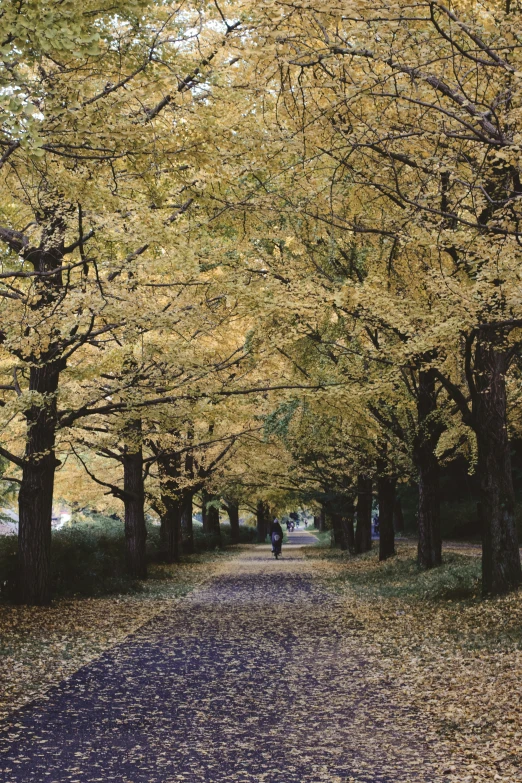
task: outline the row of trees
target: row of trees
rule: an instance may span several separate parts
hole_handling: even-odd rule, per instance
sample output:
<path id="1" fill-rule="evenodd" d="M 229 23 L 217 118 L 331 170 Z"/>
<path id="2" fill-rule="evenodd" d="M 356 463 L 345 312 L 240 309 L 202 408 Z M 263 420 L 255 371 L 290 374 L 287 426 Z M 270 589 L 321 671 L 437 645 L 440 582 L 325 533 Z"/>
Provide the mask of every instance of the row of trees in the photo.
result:
<path id="1" fill-rule="evenodd" d="M 519 50 L 516 3 L 397 2 L 369 8 L 365 2 L 328 3 L 238 2 L 178 5 L 144 0 L 86 3 L 5 4 L 0 138 L 1 456 L 13 465 L 3 480 L 18 484 L 20 599 L 32 604 L 50 601 L 51 505 L 55 496 L 125 509 L 128 568 L 136 576 L 145 577 L 146 508 L 160 515 L 167 558 L 179 556 L 182 518 L 190 550 L 192 497 L 199 495 L 207 528 L 219 531 L 219 497 L 227 505 L 235 530 L 240 503 L 282 508 L 290 497 L 328 511 L 338 542 L 359 551 L 367 549 L 372 481 L 379 497 L 382 558 L 392 554 L 396 482 L 411 480 L 418 484 L 419 564 L 426 569 L 441 563 L 439 464 L 463 454 L 480 478 L 484 592 L 499 593 L 518 586 L 521 577 L 510 454 L 512 439 L 518 436 L 521 313 L 519 263 L 520 160 Z M 355 497 L 359 523 L 352 543 Z"/>

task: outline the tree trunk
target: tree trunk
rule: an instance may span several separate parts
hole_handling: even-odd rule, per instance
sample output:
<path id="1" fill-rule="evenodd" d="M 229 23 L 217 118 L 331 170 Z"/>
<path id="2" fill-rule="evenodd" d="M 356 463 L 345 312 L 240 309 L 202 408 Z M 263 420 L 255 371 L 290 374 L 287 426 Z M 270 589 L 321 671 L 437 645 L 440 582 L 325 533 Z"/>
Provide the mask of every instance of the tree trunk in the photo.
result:
<path id="1" fill-rule="evenodd" d="M 319 522 L 319 531 L 324 533 L 327 529 L 326 520 L 326 511 L 324 507 L 324 505 L 321 509 L 320 513 Z"/>
<path id="2" fill-rule="evenodd" d="M 359 554 L 370 550 L 372 545 L 371 532 L 372 498 L 372 479 L 361 474 L 358 477 L 357 517 L 357 523 L 355 537 L 355 552 Z"/>
<path id="3" fill-rule="evenodd" d="M 146 550 L 146 540 L 147 534 L 144 511 L 144 497 L 143 460 L 141 442 L 141 422 L 134 422 L 128 430 L 136 433 L 137 441 L 125 447 L 123 459 L 124 469 L 125 540 L 126 548 L 126 564 L 128 573 L 135 579 L 146 579 L 147 575 Z"/>
<path id="4" fill-rule="evenodd" d="M 193 500 L 194 492 L 189 486 L 182 491 L 182 518 L 183 548 L 185 553 L 190 554 L 194 553 L 193 513 Z M 185 458 L 185 477 L 190 480 L 194 479 L 194 457 L 192 452 L 188 451 Z M 191 441 L 193 434 L 192 428 L 189 428 L 188 437 Z"/>
<path id="5" fill-rule="evenodd" d="M 394 511 L 394 528 L 397 533 L 404 533 L 405 528 L 404 517 L 402 507 L 402 503 L 400 497 L 397 497 L 396 499 Z"/>
<path id="6" fill-rule="evenodd" d="M 444 428 L 436 418 L 437 404 L 434 371 L 430 369 L 426 371 L 420 370 L 418 376 L 418 394 L 417 398 L 418 430 L 414 445 L 413 454 L 418 472 L 418 563 L 421 568 L 426 569 L 438 566 L 442 563 L 442 546 L 440 518 L 439 464 L 434 451 Z"/>
<path id="7" fill-rule="evenodd" d="M 395 502 L 396 477 L 384 474 L 385 467 L 382 463 L 378 466 L 379 470 L 378 483 L 379 523 L 379 560 L 383 560 L 387 559 L 395 554 L 393 519 L 393 514 Z"/>
<path id="8" fill-rule="evenodd" d="M 473 396 L 473 424 L 477 439 L 483 550 L 482 567 L 482 588 L 484 594 L 500 594 L 516 588 L 521 582 L 522 577 L 514 509 L 515 505 L 510 449 L 508 436 L 505 376 L 509 365 L 509 360 L 505 352 L 483 339 L 478 341 L 475 353 L 475 388 Z"/>
<path id="9" fill-rule="evenodd" d="M 204 488 L 201 492 L 201 500 L 202 522 L 203 532 L 207 535 L 211 534 L 210 525 L 210 520 L 209 520 L 207 504 L 210 499 L 210 495 Z"/>
<path id="10" fill-rule="evenodd" d="M 231 544 L 239 544 L 239 506 L 237 502 L 229 501 L 226 507 L 229 518 L 231 531 Z"/>
<path id="11" fill-rule="evenodd" d="M 161 519 L 160 537 L 162 548 L 162 555 L 167 563 L 179 562 L 181 552 L 181 525 L 182 503 L 182 493 L 179 488 L 180 468 L 180 459 L 178 454 L 166 454 L 159 459 L 160 484 L 161 488 L 161 498 L 164 509 Z"/>
<path id="12" fill-rule="evenodd" d="M 203 501 L 202 509 L 204 509 L 203 516 L 203 525 L 204 531 L 207 535 L 212 536 L 214 546 L 221 546 L 221 531 L 220 527 L 218 497 L 207 492 L 204 490 L 202 495 Z"/>
<path id="13" fill-rule="evenodd" d="M 165 512 L 161 519 L 161 538 L 163 554 L 166 563 L 170 563 L 179 562 L 181 551 L 181 522 L 182 506 L 181 501 L 171 496 L 164 496 L 162 493 L 162 501 L 165 508 Z"/>
<path id="14" fill-rule="evenodd" d="M 189 488 L 182 491 L 182 514 L 181 519 L 183 538 L 183 549 L 186 554 L 190 554 L 194 553 L 193 514 L 193 493 Z"/>
<path id="15" fill-rule="evenodd" d="M 320 516 L 318 515 L 314 515 L 313 520 L 314 529 L 317 530 L 321 529 L 320 528 Z"/>
<path id="16" fill-rule="evenodd" d="M 261 543 L 265 542 L 268 531 L 267 532 L 266 519 L 266 509 L 265 504 L 261 499 L 257 504 L 256 516 L 257 522 L 257 542 Z"/>
<path id="17" fill-rule="evenodd" d="M 338 547 L 344 551 L 348 548 L 343 529 L 343 519 L 341 514 L 337 513 L 331 513 L 332 528 L 331 545 L 334 547 Z"/>
<path id="18" fill-rule="evenodd" d="M 355 509 L 354 502 L 351 501 L 346 504 L 346 508 L 341 518 L 342 534 L 344 541 L 344 546 L 341 548 L 348 550 L 353 554 L 355 550 L 354 521 Z"/>
<path id="19" fill-rule="evenodd" d="M 417 464 L 419 475 L 418 490 L 419 494 L 418 509 L 418 563 L 421 568 L 428 569 L 441 565 L 442 559 L 442 544 L 440 522 L 439 466 L 436 457 L 430 449 L 421 449 L 417 459 Z"/>
<path id="20" fill-rule="evenodd" d="M 25 412 L 27 423 L 27 436 L 21 486 L 19 495 L 18 572 L 18 597 L 21 603 L 32 605 L 45 605 L 50 603 L 51 597 L 51 530 L 54 477 L 57 462 L 54 451 L 56 424 L 56 396 L 61 368 L 60 363 L 31 367 L 29 386 L 30 390 L 45 396 L 41 405 L 35 404 Z"/>

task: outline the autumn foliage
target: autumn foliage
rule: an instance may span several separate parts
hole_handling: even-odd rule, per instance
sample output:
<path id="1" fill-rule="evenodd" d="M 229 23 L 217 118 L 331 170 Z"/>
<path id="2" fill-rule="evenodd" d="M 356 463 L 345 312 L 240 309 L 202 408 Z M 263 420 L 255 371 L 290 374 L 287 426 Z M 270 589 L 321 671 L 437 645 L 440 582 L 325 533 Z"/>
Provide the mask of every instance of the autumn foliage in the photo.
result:
<path id="1" fill-rule="evenodd" d="M 441 565 L 440 471 L 458 457 L 480 485 L 475 532 L 483 538 L 482 589 L 485 594 L 509 593 L 521 583 L 511 451 L 519 439 L 520 367 L 522 324 L 520 265 L 521 73 L 517 2 L 393 2 L 246 2 L 169 4 L 140 0 L 3 3 L 0 153 L 0 418 L 4 482 L 19 486 L 18 598 L 29 605 L 50 602 L 52 499 L 124 514 L 127 571 L 135 578 L 146 578 L 146 514 L 161 518 L 162 554 L 171 563 L 193 548 L 192 503 L 200 506 L 206 532 L 220 537 L 219 514 L 228 512 L 236 540 L 240 508 L 283 510 L 293 503 L 308 505 L 331 526 L 334 542 L 356 554 L 371 548 L 372 496 L 379 500 L 381 560 L 393 556 L 397 485 L 417 486 L 418 563 L 423 570 Z"/>

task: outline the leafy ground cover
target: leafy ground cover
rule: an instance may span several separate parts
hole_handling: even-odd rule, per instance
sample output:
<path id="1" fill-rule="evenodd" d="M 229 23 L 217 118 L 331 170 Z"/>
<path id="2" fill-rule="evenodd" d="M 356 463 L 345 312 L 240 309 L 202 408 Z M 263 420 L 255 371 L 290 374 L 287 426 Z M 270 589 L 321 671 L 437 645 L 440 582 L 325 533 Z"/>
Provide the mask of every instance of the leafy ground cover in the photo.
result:
<path id="1" fill-rule="evenodd" d="M 480 599 L 480 561 L 475 551 L 453 545 L 442 568 L 421 573 L 416 566 L 414 545 L 401 542 L 396 558 L 379 564 L 376 551 L 357 558 L 324 548 L 309 549 L 306 556 L 320 565 L 325 586 L 339 594 L 345 602 L 347 614 L 354 615 L 361 628 L 361 644 L 370 651 L 380 669 L 384 668 L 395 685 L 397 697 L 414 707 L 432 729 L 431 739 L 447 748 L 441 774 L 453 783 L 509 782 L 521 780 L 522 750 L 522 722 L 519 705 L 522 692 L 522 592 L 486 600 Z"/>
<path id="2" fill-rule="evenodd" d="M 0 718 L 43 692 L 128 635 L 218 572 L 231 553 L 221 549 L 204 550 L 206 542 L 198 526 L 194 529 L 198 553 L 183 558 L 183 562 L 173 565 L 152 562 L 149 569 L 149 579 L 145 582 L 136 582 L 126 577 L 124 572 L 122 524 L 118 520 L 92 515 L 89 522 L 58 531 L 53 534 L 53 576 L 56 598 L 51 607 L 26 607 L 13 605 L 4 591 L 0 609 Z M 7 588 L 13 571 L 16 546 L 15 536 L 0 537 L 0 580 Z M 151 525 L 149 533 L 150 554 L 153 559 L 157 547 L 159 530 Z M 223 542 L 228 542 L 228 529 L 223 525 Z M 249 530 L 245 528 L 244 538 L 251 536 Z"/>
<path id="3" fill-rule="evenodd" d="M 0 754 L 4 759 L 7 783 L 38 783 L 45 778 L 57 783 L 90 783 L 94 780 L 124 783 L 222 782 L 244 783 L 446 783 L 436 775 L 439 747 L 432 750 L 424 741 L 425 734 L 411 709 L 402 710 L 386 673 L 361 641 L 359 624 L 337 593 L 321 585 L 322 561 L 304 560 L 299 543 L 312 537 L 298 531 L 276 562 L 268 545 L 241 548 L 235 558 L 227 558 L 217 576 L 48 693 L 46 697 L 4 722 L 0 736 Z"/>

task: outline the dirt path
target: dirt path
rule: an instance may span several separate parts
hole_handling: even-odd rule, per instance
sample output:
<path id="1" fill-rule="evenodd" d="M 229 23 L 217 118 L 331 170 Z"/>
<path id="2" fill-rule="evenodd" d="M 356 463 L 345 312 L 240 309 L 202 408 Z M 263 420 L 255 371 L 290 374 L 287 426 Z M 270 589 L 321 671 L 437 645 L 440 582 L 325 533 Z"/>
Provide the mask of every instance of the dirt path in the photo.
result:
<path id="1" fill-rule="evenodd" d="M 361 783 L 440 783 L 430 768 L 431 750 L 416 735 L 416 716 L 394 699 L 393 685 L 368 666 L 357 636 L 359 628 L 333 596 L 319 586 L 314 563 L 303 559 L 299 545 L 314 539 L 305 531 L 295 531 L 279 562 L 272 559 L 269 546 L 245 548 L 230 564 L 229 569 L 95 661 L 2 724 L 0 775 L 1 783 L 96 783 L 175 783 L 179 781 L 194 783 L 309 783 L 354 781 Z"/>

